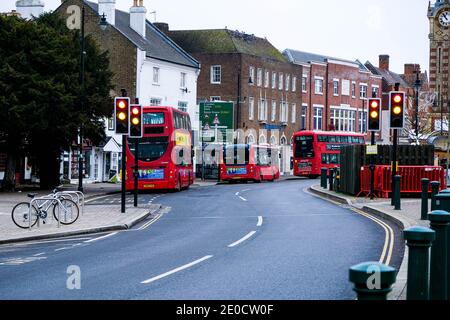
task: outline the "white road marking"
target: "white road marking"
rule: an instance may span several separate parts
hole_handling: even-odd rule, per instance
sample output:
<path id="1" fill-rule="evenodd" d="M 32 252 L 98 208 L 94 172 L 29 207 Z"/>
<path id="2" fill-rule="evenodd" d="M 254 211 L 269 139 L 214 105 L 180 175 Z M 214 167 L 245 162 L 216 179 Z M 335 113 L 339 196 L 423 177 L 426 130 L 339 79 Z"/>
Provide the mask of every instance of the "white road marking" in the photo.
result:
<path id="1" fill-rule="evenodd" d="M 61 239 L 50 240 L 40 241 L 24 242 L 22 243 L 12 244 L 13 247 L 22 247 L 35 244 L 39 244 L 54 243 L 63 242 L 78 241 L 91 239 L 93 237 L 82 237 L 84 238 L 79 238 Z"/>
<path id="2" fill-rule="evenodd" d="M 247 202 L 247 199 L 246 199 L 241 196 L 238 197 L 245 202 Z"/>
<path id="3" fill-rule="evenodd" d="M 209 255 L 190 263 L 172 270 L 160 275 L 141 282 L 143 284 L 148 284 L 173 274 L 191 267 L 204 261 L 209 259 L 213 257 L 212 255 Z"/>
<path id="4" fill-rule="evenodd" d="M 56 252 L 64 250 L 68 250 L 72 248 L 70 247 L 62 247 L 64 248 L 60 248 L 53 250 Z"/>
<path id="5" fill-rule="evenodd" d="M 40 253 L 33 255 L 33 257 L 37 257 L 45 254 L 45 252 L 41 252 L 43 253 Z"/>
<path id="6" fill-rule="evenodd" d="M 94 201 L 108 197 L 112 196 L 110 195 L 105 195 L 103 196 L 96 197 L 92 199 L 90 199 L 85 201 L 85 203 L 93 202 Z"/>
<path id="7" fill-rule="evenodd" d="M 234 247 L 242 243 L 247 240 L 251 237 L 257 232 L 255 231 L 253 231 L 251 232 L 239 240 L 227 246 L 230 248 Z"/>
<path id="8" fill-rule="evenodd" d="M 263 223 L 263 217 L 261 216 L 259 216 L 258 219 L 257 227 L 261 227 Z"/>
<path id="9" fill-rule="evenodd" d="M 235 195 L 238 196 L 239 196 L 239 192 L 236 192 Z"/>
<path id="10" fill-rule="evenodd" d="M 112 232 L 114 233 L 107 234 L 107 235 L 92 239 L 85 241 L 83 242 L 85 243 L 89 243 L 104 239 L 115 235 L 119 232 Z"/>
<path id="11" fill-rule="evenodd" d="M 21 265 L 27 263 L 31 262 L 36 261 L 47 259 L 46 257 L 28 257 L 26 258 L 12 258 L 0 263 L 0 265 L 13 266 Z"/>
<path id="12" fill-rule="evenodd" d="M 150 221 L 146 223 L 137 230 L 143 230 L 147 228 L 151 225 L 155 223 L 157 221 L 162 217 L 162 214 L 158 214 L 155 218 Z"/>

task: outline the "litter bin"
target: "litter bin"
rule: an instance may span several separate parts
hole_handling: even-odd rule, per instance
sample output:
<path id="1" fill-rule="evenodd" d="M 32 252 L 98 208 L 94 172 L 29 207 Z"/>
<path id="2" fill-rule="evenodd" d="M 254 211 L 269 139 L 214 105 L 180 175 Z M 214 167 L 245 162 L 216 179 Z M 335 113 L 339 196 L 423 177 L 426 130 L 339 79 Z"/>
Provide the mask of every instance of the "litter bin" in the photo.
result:
<path id="1" fill-rule="evenodd" d="M 445 191 L 447 192 L 442 192 L 438 194 L 435 196 L 436 202 L 436 206 L 437 210 L 441 210 L 445 211 L 450 212 L 450 192 L 449 192 Z"/>

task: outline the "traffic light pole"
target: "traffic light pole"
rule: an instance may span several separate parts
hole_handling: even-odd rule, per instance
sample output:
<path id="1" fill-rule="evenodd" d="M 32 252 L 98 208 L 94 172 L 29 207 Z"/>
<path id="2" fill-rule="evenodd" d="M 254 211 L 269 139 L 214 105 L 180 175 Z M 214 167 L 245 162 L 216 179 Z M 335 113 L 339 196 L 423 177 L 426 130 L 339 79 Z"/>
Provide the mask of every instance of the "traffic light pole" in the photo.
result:
<path id="1" fill-rule="evenodd" d="M 398 129 L 393 129 L 393 141 L 392 162 L 392 170 L 391 187 L 392 191 L 391 196 L 391 205 L 394 206 L 394 199 L 395 177 L 397 174 L 397 155 L 398 135 Z M 400 84 L 399 83 L 395 83 L 395 91 L 399 91 L 399 88 Z"/>
<path id="2" fill-rule="evenodd" d="M 127 137 L 126 135 L 122 135 L 122 162 L 121 164 L 122 168 L 121 191 L 121 213 L 125 213 L 126 211 L 126 193 L 125 195 L 126 189 L 126 141 Z"/>
<path id="3" fill-rule="evenodd" d="M 138 207 L 138 178 L 139 174 L 138 170 L 139 152 L 139 138 L 135 138 L 135 152 L 134 175 L 134 207 Z"/>

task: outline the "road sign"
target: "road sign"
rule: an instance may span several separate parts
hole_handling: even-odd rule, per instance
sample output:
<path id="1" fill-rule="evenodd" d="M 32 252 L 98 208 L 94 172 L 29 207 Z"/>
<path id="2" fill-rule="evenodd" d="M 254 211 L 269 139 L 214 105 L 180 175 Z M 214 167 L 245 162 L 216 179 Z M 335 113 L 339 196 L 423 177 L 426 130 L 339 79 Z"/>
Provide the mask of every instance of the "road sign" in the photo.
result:
<path id="1" fill-rule="evenodd" d="M 204 142 L 214 143 L 217 139 L 217 135 L 221 134 L 223 138 L 223 141 L 228 140 L 232 141 L 232 137 L 226 137 L 226 129 L 234 129 L 234 102 L 201 102 L 200 105 L 200 119 L 202 131 L 202 137 Z M 214 132 L 213 136 L 210 132 Z"/>

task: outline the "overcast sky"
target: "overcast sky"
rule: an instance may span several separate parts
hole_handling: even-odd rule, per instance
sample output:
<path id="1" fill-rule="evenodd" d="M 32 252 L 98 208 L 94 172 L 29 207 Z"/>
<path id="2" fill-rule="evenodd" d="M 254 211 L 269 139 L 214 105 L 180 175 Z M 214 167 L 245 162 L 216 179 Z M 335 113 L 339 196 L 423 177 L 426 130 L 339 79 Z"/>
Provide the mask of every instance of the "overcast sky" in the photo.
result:
<path id="1" fill-rule="evenodd" d="M 391 58 L 391 70 L 399 73 L 403 73 L 405 63 L 420 63 L 423 70 L 429 70 L 429 44 L 428 40 L 429 26 L 427 15 L 428 0 L 255 0 L 144 0 L 144 4 L 147 8 L 147 17 L 152 22 L 166 22 L 172 30 L 225 28 L 242 31 L 261 37 L 265 37 L 281 51 L 288 48 L 352 60 L 358 59 L 364 63 L 368 60 L 378 66 L 378 54 L 389 54 Z M 15 8 L 15 0 L 0 0 L 0 12 L 10 11 Z M 132 0 L 116 0 L 117 9 L 128 11 L 133 2 Z M 53 10 L 59 6 L 61 0 L 42 0 L 45 4 L 45 11 Z"/>

